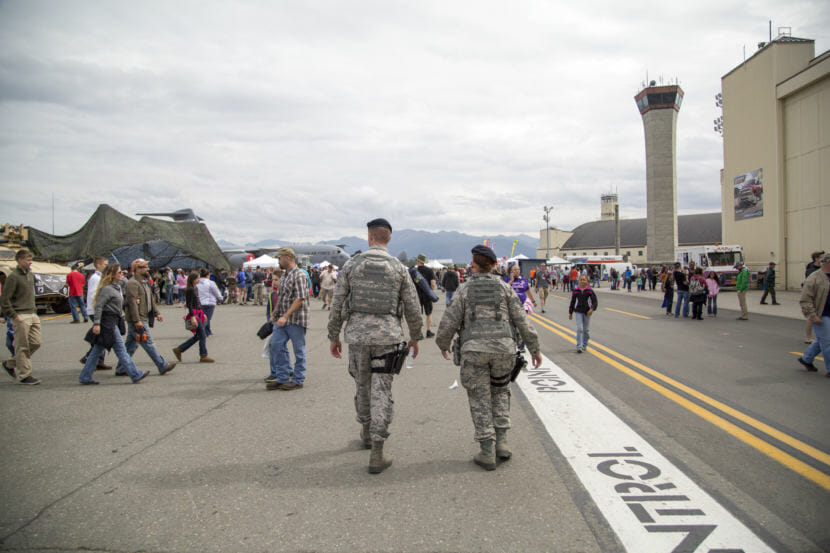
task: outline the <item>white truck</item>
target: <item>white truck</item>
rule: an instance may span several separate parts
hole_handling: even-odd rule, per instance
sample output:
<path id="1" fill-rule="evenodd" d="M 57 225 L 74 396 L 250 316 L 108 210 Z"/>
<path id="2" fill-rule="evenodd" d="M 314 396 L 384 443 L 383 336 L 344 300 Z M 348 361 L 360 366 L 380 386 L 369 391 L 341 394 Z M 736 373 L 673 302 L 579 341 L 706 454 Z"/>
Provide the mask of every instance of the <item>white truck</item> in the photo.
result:
<path id="1" fill-rule="evenodd" d="M 744 262 L 742 247 L 738 245 L 720 245 L 708 246 L 679 247 L 676 251 L 676 261 L 687 267 L 690 261 L 694 261 L 695 265 L 703 268 L 705 272 L 714 271 L 718 274 L 721 287 L 734 287 L 738 270 L 733 267 L 738 261 Z"/>

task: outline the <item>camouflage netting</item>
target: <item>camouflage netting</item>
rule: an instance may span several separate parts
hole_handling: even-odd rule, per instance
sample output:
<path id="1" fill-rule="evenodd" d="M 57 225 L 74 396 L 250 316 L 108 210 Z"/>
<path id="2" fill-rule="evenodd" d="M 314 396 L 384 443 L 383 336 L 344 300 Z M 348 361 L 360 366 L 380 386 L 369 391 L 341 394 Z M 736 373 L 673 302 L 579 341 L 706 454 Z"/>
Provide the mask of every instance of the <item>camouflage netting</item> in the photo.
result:
<path id="1" fill-rule="evenodd" d="M 186 257 L 191 257 L 215 268 L 230 270 L 229 263 L 204 223 L 165 221 L 143 216 L 138 222 L 105 204 L 101 204 L 89 220 L 77 232 L 64 236 L 55 236 L 29 227 L 27 244 L 37 258 L 66 263 L 81 259 L 88 260 L 97 255 L 108 256 L 120 248 L 134 246 L 150 256 L 159 246 L 159 242 L 176 249 L 175 253 L 169 251 L 164 256 L 182 260 Z"/>

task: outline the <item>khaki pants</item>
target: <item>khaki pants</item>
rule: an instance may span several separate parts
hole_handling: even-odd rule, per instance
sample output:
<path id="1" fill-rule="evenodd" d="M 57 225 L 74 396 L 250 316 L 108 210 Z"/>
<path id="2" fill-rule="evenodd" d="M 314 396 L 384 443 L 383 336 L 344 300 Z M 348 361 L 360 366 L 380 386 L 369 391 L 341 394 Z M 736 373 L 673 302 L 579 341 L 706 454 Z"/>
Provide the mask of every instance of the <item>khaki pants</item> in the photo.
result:
<path id="1" fill-rule="evenodd" d="M 30 376 L 32 372 L 31 357 L 41 344 L 41 325 L 39 317 L 34 314 L 18 314 L 19 320 L 15 320 L 13 323 L 15 355 L 14 359 L 7 362 L 8 367 L 15 369 L 17 378 L 22 380 Z"/>
<path id="2" fill-rule="evenodd" d="M 737 291 L 738 298 L 741 312 L 741 318 L 746 319 L 748 318 L 748 312 L 746 298 L 747 291 Z"/>

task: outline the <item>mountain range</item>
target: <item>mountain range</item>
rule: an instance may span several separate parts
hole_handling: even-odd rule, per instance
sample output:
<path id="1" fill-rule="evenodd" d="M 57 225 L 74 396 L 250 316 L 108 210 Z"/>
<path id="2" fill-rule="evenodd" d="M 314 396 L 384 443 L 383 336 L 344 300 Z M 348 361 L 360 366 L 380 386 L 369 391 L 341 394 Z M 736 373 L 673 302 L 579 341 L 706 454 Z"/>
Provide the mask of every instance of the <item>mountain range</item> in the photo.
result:
<path id="1" fill-rule="evenodd" d="M 473 246 L 483 243 L 485 239 L 490 240 L 497 257 L 510 257 L 514 239 L 518 241 L 512 255 L 522 254 L 535 259 L 539 239 L 525 234 L 514 235 L 476 236 L 453 231 L 445 231 L 433 232 L 404 229 L 394 231 L 388 249 L 391 254 L 397 256 L 403 252 L 407 258 L 414 258 L 421 252 L 429 259 L 450 259 L 458 263 L 468 263 L 471 256 L 470 250 Z M 345 236 L 338 239 L 320 241 L 315 244 L 337 245 L 345 245 L 344 249 L 350 254 L 368 249 L 368 244 L 365 237 Z M 313 245 L 309 242 L 301 243 L 277 239 L 267 239 L 252 243 L 248 243 L 243 247 L 254 248 L 276 244 L 285 245 Z M 217 240 L 217 244 L 224 248 L 236 245 L 225 240 Z"/>

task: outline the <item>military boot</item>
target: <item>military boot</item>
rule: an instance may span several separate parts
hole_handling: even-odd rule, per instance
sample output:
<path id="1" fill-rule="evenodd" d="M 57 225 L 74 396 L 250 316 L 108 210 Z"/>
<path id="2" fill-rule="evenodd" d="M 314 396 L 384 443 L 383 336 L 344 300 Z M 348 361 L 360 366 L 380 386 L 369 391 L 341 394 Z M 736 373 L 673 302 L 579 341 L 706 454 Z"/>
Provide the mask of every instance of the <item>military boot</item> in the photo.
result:
<path id="1" fill-rule="evenodd" d="M 392 464 L 392 460 L 383 456 L 383 449 L 384 441 L 372 441 L 370 458 L 368 472 L 372 474 L 377 474 L 382 472 Z"/>
<path id="2" fill-rule="evenodd" d="M 361 440 L 365 449 L 370 449 L 372 446 L 372 441 L 370 435 L 370 423 L 363 423 L 361 432 L 360 434 Z"/>
<path id="3" fill-rule="evenodd" d="M 474 462 L 486 470 L 490 471 L 496 469 L 496 463 L 494 447 L 494 440 L 491 439 L 480 441 L 480 451 L 474 457 Z"/>
<path id="4" fill-rule="evenodd" d="M 507 436 L 507 429 L 497 429 L 495 430 L 496 434 L 496 438 L 495 447 L 496 456 L 500 459 L 506 460 L 510 458 L 512 454 L 508 447 Z"/>

